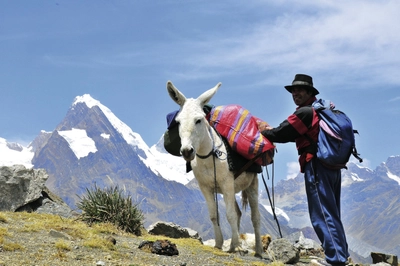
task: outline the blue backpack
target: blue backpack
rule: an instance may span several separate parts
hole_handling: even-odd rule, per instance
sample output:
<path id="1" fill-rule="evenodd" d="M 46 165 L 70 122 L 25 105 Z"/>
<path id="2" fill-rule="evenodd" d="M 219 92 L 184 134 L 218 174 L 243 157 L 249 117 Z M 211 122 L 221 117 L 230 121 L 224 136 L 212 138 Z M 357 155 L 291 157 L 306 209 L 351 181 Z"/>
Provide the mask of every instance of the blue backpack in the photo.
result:
<path id="1" fill-rule="evenodd" d="M 319 118 L 319 123 L 320 129 L 318 137 L 316 156 L 325 166 L 335 169 L 347 168 L 346 165 L 352 154 L 358 159 L 360 163 L 363 161 L 360 157 L 355 146 L 355 138 L 354 133 L 358 134 L 358 131 L 353 129 L 351 120 L 349 118 L 345 113 L 335 109 L 334 105 L 329 101 L 319 99 L 312 104 L 312 106 L 315 110 Z"/>

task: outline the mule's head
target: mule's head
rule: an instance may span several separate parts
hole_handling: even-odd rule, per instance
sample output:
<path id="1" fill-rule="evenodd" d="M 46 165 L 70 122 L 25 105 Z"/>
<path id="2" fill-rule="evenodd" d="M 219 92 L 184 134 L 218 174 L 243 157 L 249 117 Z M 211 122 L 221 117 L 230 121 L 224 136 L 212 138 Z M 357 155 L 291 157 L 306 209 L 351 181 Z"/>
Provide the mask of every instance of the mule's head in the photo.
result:
<path id="1" fill-rule="evenodd" d="M 181 140 L 181 148 L 180 150 L 183 157 L 186 161 L 190 161 L 194 159 L 197 152 L 202 150 L 207 143 L 207 137 L 209 140 L 209 124 L 205 117 L 205 114 L 203 110 L 204 105 L 207 104 L 222 84 L 218 83 L 214 88 L 210 89 L 202 94 L 196 99 L 191 98 L 187 98 L 173 85 L 171 81 L 167 81 L 167 90 L 172 100 L 180 106 L 180 111 L 176 118 L 176 120 L 179 125 L 179 133 Z"/>

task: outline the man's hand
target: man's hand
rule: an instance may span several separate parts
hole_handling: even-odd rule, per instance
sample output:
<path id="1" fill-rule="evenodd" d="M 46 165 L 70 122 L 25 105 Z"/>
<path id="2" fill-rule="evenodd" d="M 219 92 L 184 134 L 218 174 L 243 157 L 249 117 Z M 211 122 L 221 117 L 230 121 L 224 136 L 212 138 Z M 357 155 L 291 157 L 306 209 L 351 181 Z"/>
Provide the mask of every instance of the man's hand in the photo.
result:
<path id="1" fill-rule="evenodd" d="M 268 130 L 270 130 L 274 128 L 270 126 L 267 122 L 259 120 L 257 120 L 257 123 L 259 131 Z"/>

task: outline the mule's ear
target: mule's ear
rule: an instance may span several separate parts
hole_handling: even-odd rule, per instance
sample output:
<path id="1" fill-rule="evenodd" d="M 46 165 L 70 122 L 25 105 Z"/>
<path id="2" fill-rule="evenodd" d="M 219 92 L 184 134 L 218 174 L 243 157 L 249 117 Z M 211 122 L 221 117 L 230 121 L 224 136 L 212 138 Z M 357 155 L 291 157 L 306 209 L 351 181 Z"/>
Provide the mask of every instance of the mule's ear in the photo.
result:
<path id="1" fill-rule="evenodd" d="M 219 88 L 222 84 L 220 81 L 216 86 L 212 88 L 200 95 L 197 99 L 197 100 L 201 102 L 199 103 L 203 106 L 209 102 L 210 100 L 215 94 L 218 90 Z"/>
<path id="2" fill-rule="evenodd" d="M 183 106 L 186 100 L 186 97 L 175 87 L 171 81 L 168 81 L 167 84 L 167 90 L 169 94 L 173 101 L 177 103 L 178 105 Z"/>

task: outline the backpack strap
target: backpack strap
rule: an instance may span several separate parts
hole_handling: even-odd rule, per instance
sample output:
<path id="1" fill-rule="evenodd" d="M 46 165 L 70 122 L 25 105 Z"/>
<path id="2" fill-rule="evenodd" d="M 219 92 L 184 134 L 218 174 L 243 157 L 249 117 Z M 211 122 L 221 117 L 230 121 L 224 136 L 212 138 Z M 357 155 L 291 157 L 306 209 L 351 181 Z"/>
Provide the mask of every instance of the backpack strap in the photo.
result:
<path id="1" fill-rule="evenodd" d="M 356 148 L 354 144 L 354 146 L 352 151 L 352 155 L 356 158 L 358 159 L 359 163 L 362 163 L 363 161 L 363 159 L 361 158 L 359 153 L 358 153 Z M 359 134 L 358 130 L 353 130 L 354 134 L 358 134 L 359 136 Z"/>

